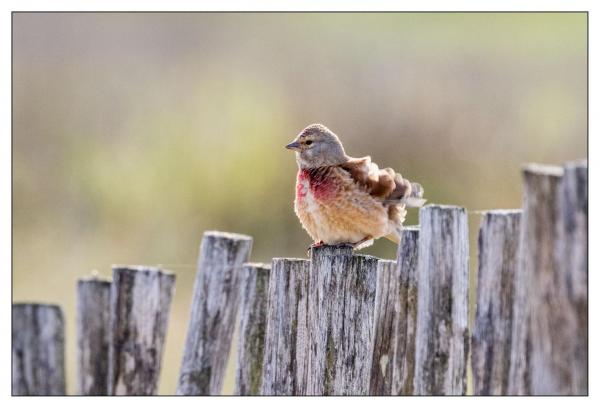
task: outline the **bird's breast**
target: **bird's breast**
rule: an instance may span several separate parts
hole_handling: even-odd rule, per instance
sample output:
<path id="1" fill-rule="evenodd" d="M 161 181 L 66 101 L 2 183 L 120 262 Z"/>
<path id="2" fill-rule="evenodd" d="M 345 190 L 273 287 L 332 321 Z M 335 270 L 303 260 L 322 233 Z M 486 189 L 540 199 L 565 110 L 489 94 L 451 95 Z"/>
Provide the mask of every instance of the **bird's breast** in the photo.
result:
<path id="1" fill-rule="evenodd" d="M 330 200 L 335 196 L 337 184 L 329 168 L 324 168 L 320 169 L 313 169 L 311 170 L 303 169 L 298 172 L 296 187 L 296 200 L 300 202 L 305 202 L 310 205 L 312 200 L 321 202 Z"/>
<path id="2" fill-rule="evenodd" d="M 367 236 L 378 237 L 387 234 L 388 224 L 387 209 L 380 203 L 359 187 L 344 170 L 334 166 L 307 170 L 300 170 L 297 175 L 296 189 L 295 210 L 303 226 L 315 241 L 321 241 L 331 244 L 343 242 L 357 242 Z"/>

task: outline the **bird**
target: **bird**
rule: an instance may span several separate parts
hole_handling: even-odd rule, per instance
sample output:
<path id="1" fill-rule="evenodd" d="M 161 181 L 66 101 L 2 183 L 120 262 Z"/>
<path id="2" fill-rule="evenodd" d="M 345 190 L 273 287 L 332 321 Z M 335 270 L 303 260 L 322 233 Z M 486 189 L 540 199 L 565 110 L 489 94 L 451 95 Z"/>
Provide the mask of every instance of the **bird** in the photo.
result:
<path id="1" fill-rule="evenodd" d="M 286 148 L 294 151 L 298 167 L 294 205 L 294 210 L 303 227 L 314 241 L 311 247 L 326 245 L 350 245 L 356 250 L 365 248 L 373 244 L 374 240 L 384 237 L 396 243 L 400 242 L 402 234 L 402 226 L 407 212 L 406 208 L 420 207 L 425 203 L 423 187 L 418 183 L 411 182 L 389 167 L 382 169 L 367 156 L 358 158 L 348 157 L 338 136 L 322 124 L 312 124 L 303 129 L 291 143 L 287 144 Z"/>

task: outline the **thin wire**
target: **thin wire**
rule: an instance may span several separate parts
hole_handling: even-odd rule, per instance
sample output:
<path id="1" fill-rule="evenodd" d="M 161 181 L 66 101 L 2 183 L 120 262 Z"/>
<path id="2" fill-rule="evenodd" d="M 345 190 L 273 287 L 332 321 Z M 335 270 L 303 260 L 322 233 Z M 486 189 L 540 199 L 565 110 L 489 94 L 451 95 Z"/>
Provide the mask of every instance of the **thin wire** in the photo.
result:
<path id="1" fill-rule="evenodd" d="M 169 264 L 155 263 L 156 266 L 159 267 L 173 268 L 186 269 L 196 269 L 197 267 L 197 265 L 193 264 Z"/>

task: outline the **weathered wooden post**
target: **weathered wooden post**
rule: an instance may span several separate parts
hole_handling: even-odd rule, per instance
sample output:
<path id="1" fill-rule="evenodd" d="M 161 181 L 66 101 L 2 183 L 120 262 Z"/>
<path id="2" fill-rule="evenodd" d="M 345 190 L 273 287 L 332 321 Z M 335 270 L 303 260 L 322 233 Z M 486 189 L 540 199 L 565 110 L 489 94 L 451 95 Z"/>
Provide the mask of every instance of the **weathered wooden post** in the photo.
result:
<path id="1" fill-rule="evenodd" d="M 352 248 L 348 246 L 322 246 L 312 249 L 308 297 L 309 347 L 307 390 L 307 395 L 368 395 L 369 391 L 372 352 L 374 305 L 377 274 L 377 258 L 352 254 Z"/>
<path id="2" fill-rule="evenodd" d="M 65 395 L 64 340 L 64 321 L 61 309 L 57 305 L 37 304 L 18 304 L 12 305 L 12 395 Z"/>
<path id="3" fill-rule="evenodd" d="M 540 284 L 535 271 L 548 271 L 553 275 L 555 267 L 554 254 L 556 238 L 558 210 L 556 204 L 558 189 L 563 172 L 562 168 L 554 166 L 528 165 L 523 170 L 524 187 L 523 198 L 523 211 L 521 223 L 519 243 L 519 261 L 515 274 L 515 289 L 513 309 L 513 322 L 510 352 L 510 363 L 508 393 L 516 395 L 531 395 L 531 353 L 533 345 L 531 318 L 534 305 L 534 295 L 533 286 Z"/>
<path id="4" fill-rule="evenodd" d="M 419 231 L 418 227 L 405 227 L 398 250 L 396 262 L 380 260 L 378 264 L 378 278 L 375 302 L 375 326 L 373 346 L 373 357 L 371 371 L 370 395 L 412 395 L 413 391 L 417 298 L 417 287 L 418 241 Z"/>
<path id="5" fill-rule="evenodd" d="M 417 395 L 464 395 L 466 391 L 466 367 L 469 340 L 467 324 L 468 316 L 468 227 L 467 214 L 464 208 L 452 206 L 429 205 L 420 209 L 420 224 L 418 278 L 418 301 L 414 391 Z"/>
<path id="6" fill-rule="evenodd" d="M 417 283 L 419 238 L 419 227 L 406 227 L 403 232 L 401 242 L 398 248 L 397 263 L 397 272 L 399 276 L 399 293 L 395 311 L 397 315 L 394 330 L 394 347 L 392 363 L 392 395 L 414 395 L 415 352 L 418 287 Z"/>
<path id="7" fill-rule="evenodd" d="M 474 390 L 474 395 L 506 395 L 508 391 L 512 326 L 513 302 L 515 287 L 515 272 L 518 261 L 518 247 L 521 210 L 492 210 L 484 213 L 479 232 L 479 255 L 476 317 L 472 337 L 471 356 Z"/>
<path id="8" fill-rule="evenodd" d="M 110 299 L 111 283 L 105 280 L 95 279 L 80 279 L 77 283 L 77 323 L 78 395 L 108 395 L 108 370 L 110 335 Z"/>
<path id="9" fill-rule="evenodd" d="M 587 390 L 586 358 L 587 336 L 585 316 L 587 312 L 587 232 L 587 173 L 585 164 L 569 164 L 565 173 L 562 168 L 553 166 L 528 165 L 524 171 L 525 185 L 525 203 L 522 232 L 521 272 L 531 284 L 528 295 L 530 342 L 530 393 L 537 395 L 554 395 L 585 394 Z"/>
<path id="10" fill-rule="evenodd" d="M 236 314 L 238 307 L 242 266 L 249 259 L 253 238 L 244 235 L 210 231 L 205 233 L 201 245 L 187 336 L 177 389 L 177 395 L 216 395 L 220 394 L 235 325 Z"/>
<path id="11" fill-rule="evenodd" d="M 306 386 L 307 366 L 307 296 L 309 272 L 310 265 L 308 260 L 298 259 L 273 258 L 268 291 L 267 327 L 265 339 L 264 359 L 261 395 L 304 395 Z"/>
<path id="12" fill-rule="evenodd" d="M 398 309 L 400 285 L 396 262 L 388 260 L 379 260 L 377 266 L 377 277 L 374 316 L 374 331 L 371 349 L 372 359 L 371 366 L 369 395 L 391 395 L 392 383 L 392 363 L 394 359 L 395 331 Z"/>
<path id="13" fill-rule="evenodd" d="M 553 289 L 560 293 L 559 303 L 556 307 L 567 310 L 569 321 L 561 332 L 562 336 L 558 343 L 564 354 L 552 356 L 552 364 L 561 368 L 545 375 L 556 376 L 552 381 L 561 382 L 560 393 L 583 395 L 588 394 L 588 261 L 588 171 L 587 160 L 566 163 L 559 195 L 559 206 L 560 210 L 559 221 L 559 247 L 556 251 L 559 255 L 561 276 L 555 283 L 561 287 Z M 535 380 L 541 382 L 535 385 L 542 391 L 549 381 L 540 377 Z M 572 330 L 570 337 L 565 330 Z"/>
<path id="14" fill-rule="evenodd" d="M 241 297 L 239 318 L 240 324 L 240 332 L 238 346 L 238 354 L 234 395 L 260 395 L 264 352 L 268 310 L 268 294 L 271 265 L 248 263 L 243 266 L 241 290 Z"/>
<path id="15" fill-rule="evenodd" d="M 161 365 L 162 353 L 165 339 L 171 301 L 175 279 L 174 275 L 163 272 L 156 268 L 140 266 L 113 266 L 113 280 L 111 288 L 110 337 L 108 375 L 108 391 L 110 395 L 156 395 Z"/>

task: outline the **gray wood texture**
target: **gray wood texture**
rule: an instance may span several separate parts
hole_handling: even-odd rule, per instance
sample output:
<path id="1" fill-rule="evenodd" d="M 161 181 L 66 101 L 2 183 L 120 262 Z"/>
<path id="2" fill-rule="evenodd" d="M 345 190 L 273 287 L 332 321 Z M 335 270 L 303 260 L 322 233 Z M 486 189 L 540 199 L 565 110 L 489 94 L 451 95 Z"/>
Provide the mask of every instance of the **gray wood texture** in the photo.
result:
<path id="1" fill-rule="evenodd" d="M 77 329 L 78 395 L 108 395 L 108 369 L 110 334 L 110 301 L 111 283 L 105 280 L 93 279 L 80 279 L 77 283 Z"/>
<path id="2" fill-rule="evenodd" d="M 239 301 L 242 264 L 248 261 L 252 245 L 252 238 L 244 235 L 210 231 L 205 233 L 201 245 L 187 336 L 177 389 L 177 395 L 220 395 L 226 366 L 229 355 Z"/>
<path id="3" fill-rule="evenodd" d="M 515 273 L 518 263 L 518 247 L 521 216 L 521 210 L 493 210 L 483 214 L 479 231 L 478 245 L 479 249 L 476 314 L 471 343 L 471 358 L 473 378 L 474 395 L 506 395 L 508 391 L 513 305 L 515 285 Z"/>
<path id="4" fill-rule="evenodd" d="M 111 288 L 110 335 L 108 377 L 108 395 L 156 395 L 170 307 L 175 281 L 175 276 L 155 268 L 142 266 L 113 266 L 113 280 Z"/>
<path id="5" fill-rule="evenodd" d="M 298 259 L 273 258 L 268 293 L 267 327 L 265 341 L 264 359 L 261 395 L 303 395 L 305 391 L 307 373 L 307 295 L 310 264 L 308 260 Z"/>
<path id="6" fill-rule="evenodd" d="M 513 314 L 513 322 L 510 355 L 510 363 L 508 393 L 512 395 L 528 395 L 532 394 L 531 383 L 531 356 L 533 341 L 531 322 L 532 310 L 534 306 L 533 295 L 533 286 L 539 284 L 539 280 L 535 275 L 537 271 L 548 271 L 552 275 L 555 269 L 554 250 L 556 238 L 558 210 L 556 204 L 556 199 L 560 182 L 563 172 L 562 168 L 553 166 L 544 166 L 532 164 L 525 167 L 523 171 L 524 190 L 523 197 L 523 209 L 520 232 L 519 245 L 519 257 L 518 266 L 515 272 L 515 288 Z"/>
<path id="7" fill-rule="evenodd" d="M 368 395 L 369 391 L 372 351 L 375 293 L 377 277 L 377 258 L 361 255 L 354 255 L 350 246 L 339 246 L 323 246 L 311 249 L 311 264 L 308 297 L 309 352 L 306 395 Z"/>
<path id="8" fill-rule="evenodd" d="M 468 261 L 469 257 L 467 213 L 464 208 L 451 206 L 428 205 L 420 209 L 419 262 L 418 267 L 418 301 L 414 391 L 418 395 L 464 395 L 466 391 L 466 374 L 469 340 L 467 324 L 468 320 Z"/>
<path id="9" fill-rule="evenodd" d="M 396 262 L 388 260 L 379 260 L 377 266 L 377 278 L 374 317 L 374 338 L 372 342 L 372 356 L 369 395 L 391 395 L 392 383 L 392 375 L 394 355 L 395 335 L 394 329 L 396 324 L 398 310 L 400 283 Z"/>
<path id="10" fill-rule="evenodd" d="M 243 265 L 239 319 L 240 324 L 235 385 L 234 395 L 260 395 L 261 387 L 263 360 L 264 355 L 268 308 L 268 294 L 271 265 L 248 263 Z"/>
<path id="11" fill-rule="evenodd" d="M 393 338 L 394 347 L 393 356 L 390 360 L 392 365 L 392 395 L 414 395 L 415 352 L 418 287 L 417 283 L 419 238 L 419 227 L 405 227 L 402 236 L 397 255 L 397 272 L 399 276 L 399 290 L 395 308 L 396 315 Z"/>
<path id="12" fill-rule="evenodd" d="M 20 304 L 12 304 L 12 395 L 65 395 L 64 339 L 64 321 L 61 309 L 57 305 L 39 304 Z"/>
<path id="13" fill-rule="evenodd" d="M 560 377 L 555 380 L 561 383 L 561 393 L 585 396 L 588 392 L 588 232 L 588 171 L 587 160 L 566 163 L 559 195 L 560 221 L 559 239 L 561 244 L 558 249 L 560 259 L 561 277 L 560 283 L 562 287 L 560 292 L 562 305 L 557 306 L 568 308 L 568 327 L 575 335 L 562 337 L 567 342 L 563 347 L 565 353 L 552 363 L 561 369 L 550 374 L 560 373 Z M 563 329 L 562 333 L 568 333 Z"/>
<path id="14" fill-rule="evenodd" d="M 523 266 L 531 276 L 533 283 L 531 287 L 531 316 L 530 320 L 531 334 L 531 393 L 535 395 L 566 395 L 587 393 L 586 364 L 587 333 L 585 317 L 587 313 L 586 277 L 587 235 L 585 231 L 587 222 L 587 170 L 585 166 L 569 165 L 564 173 L 560 168 L 537 166 L 526 170 L 527 183 L 529 187 L 526 191 L 532 203 L 525 234 L 525 244 L 528 249 Z"/>

